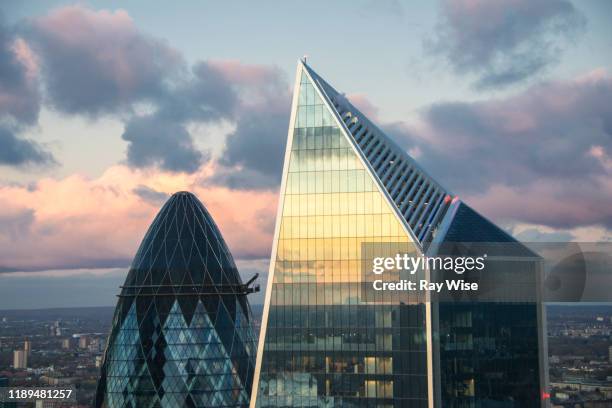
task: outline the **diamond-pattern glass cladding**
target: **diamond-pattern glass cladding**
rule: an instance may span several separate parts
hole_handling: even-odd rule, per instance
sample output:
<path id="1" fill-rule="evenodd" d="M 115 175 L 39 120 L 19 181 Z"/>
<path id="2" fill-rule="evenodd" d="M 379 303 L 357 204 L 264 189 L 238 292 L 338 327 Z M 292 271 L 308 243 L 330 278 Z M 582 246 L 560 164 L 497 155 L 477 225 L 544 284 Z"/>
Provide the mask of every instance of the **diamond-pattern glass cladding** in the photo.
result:
<path id="1" fill-rule="evenodd" d="M 122 289 L 116 309 L 96 395 L 95 407 L 246 407 L 249 403 L 255 359 L 256 343 L 252 325 L 252 314 L 245 294 L 237 289 L 242 283 L 233 259 L 216 225 L 202 204 L 192 194 L 181 192 L 172 196 L 158 214 L 144 237 Z"/>

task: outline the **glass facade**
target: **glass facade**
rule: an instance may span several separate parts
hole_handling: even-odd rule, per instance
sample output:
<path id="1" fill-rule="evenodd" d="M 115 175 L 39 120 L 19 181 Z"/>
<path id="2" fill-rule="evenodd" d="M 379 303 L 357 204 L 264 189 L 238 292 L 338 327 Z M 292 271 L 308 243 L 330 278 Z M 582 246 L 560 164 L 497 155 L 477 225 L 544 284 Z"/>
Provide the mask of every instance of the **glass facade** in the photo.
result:
<path id="1" fill-rule="evenodd" d="M 537 256 L 442 187 L 344 97 L 302 61 L 299 65 L 289 145 L 285 160 L 280 209 L 264 313 L 254 389 L 257 395 L 252 407 L 416 407 L 437 406 L 457 408 L 502 407 L 541 407 L 540 391 L 546 387 L 545 340 L 541 306 L 532 300 L 538 298 L 539 269 Z M 371 293 L 362 269 L 372 258 L 372 253 L 399 253 L 396 248 L 415 255 L 444 256 L 452 248 L 490 249 L 489 274 L 468 277 L 486 285 L 482 302 L 460 296 L 425 298 L 422 292 L 406 291 Z M 437 282 L 441 277 L 432 271 L 430 279 Z M 502 276 L 512 284 L 497 284 Z M 463 256 L 461 251 L 446 255 Z"/>
<path id="2" fill-rule="evenodd" d="M 231 255 L 214 221 L 199 200 L 190 193 L 180 192 L 171 197 L 154 220 L 140 246 L 119 296 L 102 368 L 95 401 L 95 407 L 245 407 L 249 405 L 255 359 L 256 345 L 252 324 L 251 310 L 246 297 L 248 290 L 242 283 Z"/>
<path id="3" fill-rule="evenodd" d="M 531 251 L 465 204 L 460 202 L 444 238 L 450 249 L 453 243 L 471 243 L 478 254 L 487 253 L 492 257 L 496 255 L 503 260 L 488 263 L 487 274 L 493 279 L 503 281 L 489 286 L 504 289 L 508 297 L 496 296 L 504 302 L 439 302 L 439 345 L 442 406 L 452 408 L 479 408 L 483 407 L 518 408 L 533 408 L 541 406 L 540 338 L 543 329 L 538 310 L 542 305 L 534 302 L 514 302 L 511 296 L 520 296 L 524 299 L 536 299 L 537 278 L 537 261 Z M 477 255 L 469 252 L 464 255 Z"/>
<path id="4" fill-rule="evenodd" d="M 442 406 L 452 408 L 478 408 L 485 407 L 528 408 L 541 406 L 540 389 L 538 343 L 538 320 L 536 304 L 480 303 L 441 303 L 439 307 L 440 331 L 440 367 Z"/>
<path id="5" fill-rule="evenodd" d="M 412 241 L 356 152 L 321 98 L 306 72 L 302 69 L 299 81 L 299 92 L 282 195 L 282 211 L 273 267 L 272 288 L 269 294 L 269 309 L 265 331 L 256 405 L 260 407 L 427 407 L 428 395 L 425 306 L 422 300 L 403 294 L 377 301 L 366 300 L 361 291 L 362 244 L 371 243 L 401 243 L 416 251 Z"/>

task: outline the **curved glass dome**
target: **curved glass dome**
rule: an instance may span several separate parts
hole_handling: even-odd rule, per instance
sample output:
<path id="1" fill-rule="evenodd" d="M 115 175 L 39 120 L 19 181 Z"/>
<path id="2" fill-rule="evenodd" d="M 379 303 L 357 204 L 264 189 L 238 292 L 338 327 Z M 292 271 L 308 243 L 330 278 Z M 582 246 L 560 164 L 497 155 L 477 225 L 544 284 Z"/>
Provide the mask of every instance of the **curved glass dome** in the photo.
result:
<path id="1" fill-rule="evenodd" d="M 149 228 L 138 250 L 119 296 L 102 368 L 95 401 L 95 407 L 245 407 L 249 404 L 256 350 L 251 311 L 246 296 L 249 290 L 242 282 L 232 257 L 215 223 L 201 202 L 190 192 L 178 192 L 167 201 Z"/>

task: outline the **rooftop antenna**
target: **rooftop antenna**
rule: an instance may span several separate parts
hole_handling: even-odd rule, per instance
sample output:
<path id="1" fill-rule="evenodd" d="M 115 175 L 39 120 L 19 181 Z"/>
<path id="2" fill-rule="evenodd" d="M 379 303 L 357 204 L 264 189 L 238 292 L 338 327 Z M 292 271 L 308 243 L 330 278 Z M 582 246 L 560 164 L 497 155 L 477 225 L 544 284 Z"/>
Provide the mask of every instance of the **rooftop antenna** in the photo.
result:
<path id="1" fill-rule="evenodd" d="M 305 64 L 307 61 L 308 55 L 306 54 L 304 54 L 302 58 L 302 60 Z"/>

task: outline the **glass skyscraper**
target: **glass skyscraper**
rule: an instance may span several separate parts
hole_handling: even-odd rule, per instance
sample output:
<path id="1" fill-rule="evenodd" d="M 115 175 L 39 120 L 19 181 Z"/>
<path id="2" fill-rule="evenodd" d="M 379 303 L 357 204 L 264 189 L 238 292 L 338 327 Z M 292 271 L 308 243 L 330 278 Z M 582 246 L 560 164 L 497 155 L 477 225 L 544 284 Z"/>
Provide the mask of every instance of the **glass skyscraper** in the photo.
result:
<path id="1" fill-rule="evenodd" d="M 443 244 L 456 239 L 463 241 L 514 240 L 475 212 L 434 180 L 402 149 L 304 62 L 300 60 L 297 70 L 274 241 L 255 374 L 251 407 L 479 407 L 484 406 L 517 407 L 540 406 L 540 390 L 546 381 L 542 371 L 542 334 L 541 315 L 537 304 L 500 303 L 494 313 L 483 304 L 434 302 L 417 292 L 387 293 L 372 297 L 364 293 L 362 269 L 368 245 L 391 243 L 416 256 L 442 251 Z M 457 350 L 457 338 L 472 347 Z M 497 353 L 491 350 L 497 345 L 503 348 Z M 498 320 L 490 323 L 493 314 Z"/>
<path id="2" fill-rule="evenodd" d="M 201 202 L 192 193 L 180 192 L 172 196 L 157 215 L 142 241 L 120 293 L 104 358 L 95 401 L 95 407 L 246 407 L 249 403 L 252 385 L 256 346 L 251 311 L 246 295 L 253 290 L 242 282 L 232 257 L 215 223 Z"/>

